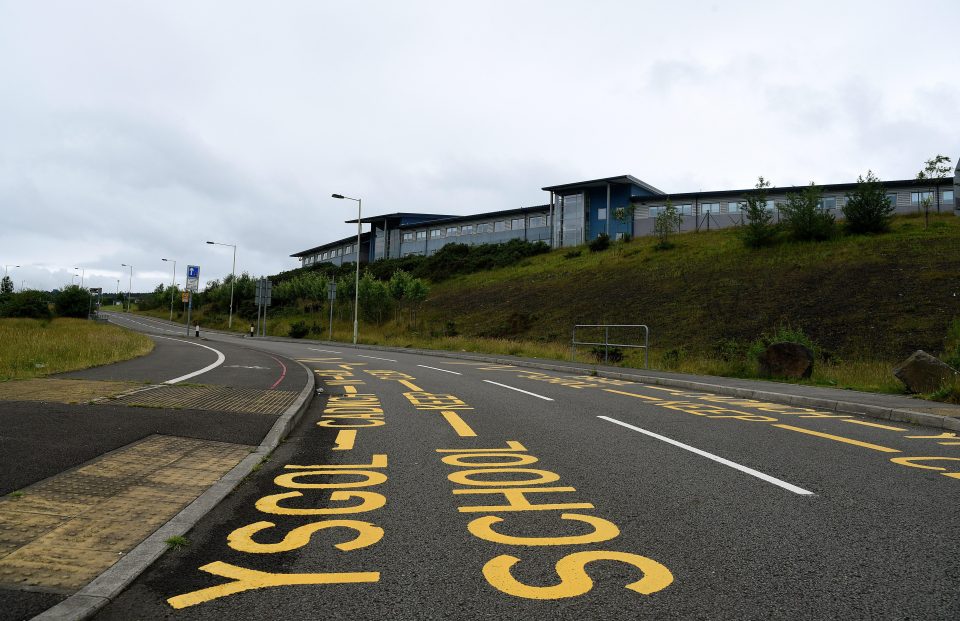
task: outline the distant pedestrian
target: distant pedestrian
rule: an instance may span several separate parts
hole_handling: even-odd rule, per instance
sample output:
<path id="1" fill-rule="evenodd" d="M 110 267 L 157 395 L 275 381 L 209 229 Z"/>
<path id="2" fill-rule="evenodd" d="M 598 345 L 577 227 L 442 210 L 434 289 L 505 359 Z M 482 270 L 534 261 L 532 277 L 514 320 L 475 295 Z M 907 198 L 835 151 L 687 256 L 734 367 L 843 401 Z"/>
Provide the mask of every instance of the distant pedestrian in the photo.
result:
<path id="1" fill-rule="evenodd" d="M 253 324 L 251 324 L 249 328 L 250 333 L 250 337 L 253 338 L 254 336 L 255 329 Z"/>
<path id="2" fill-rule="evenodd" d="M 196 338 L 199 338 L 200 336 L 200 332 L 199 323 L 196 323 L 195 326 L 195 334 Z"/>

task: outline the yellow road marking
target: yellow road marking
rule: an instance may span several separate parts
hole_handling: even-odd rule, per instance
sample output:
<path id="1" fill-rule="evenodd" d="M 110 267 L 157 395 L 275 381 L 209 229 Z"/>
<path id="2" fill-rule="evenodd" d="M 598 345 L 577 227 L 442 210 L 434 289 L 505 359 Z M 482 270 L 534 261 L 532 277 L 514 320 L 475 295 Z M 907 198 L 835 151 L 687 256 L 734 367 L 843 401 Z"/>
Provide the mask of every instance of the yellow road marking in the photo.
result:
<path id="1" fill-rule="evenodd" d="M 347 385 L 343 387 L 344 389 L 345 394 L 357 394 L 357 389 L 355 386 Z"/>
<path id="2" fill-rule="evenodd" d="M 660 398 L 646 396 L 628 392 L 620 391 L 612 389 L 602 389 L 608 392 L 644 399 L 654 401 L 661 401 Z"/>
<path id="3" fill-rule="evenodd" d="M 656 386 L 651 385 L 647 385 L 646 388 L 668 392 L 675 394 L 682 394 L 684 391 L 667 388 Z"/>
<path id="4" fill-rule="evenodd" d="M 441 411 L 441 414 L 460 437 L 476 437 L 476 433 L 472 429 L 455 411 Z"/>
<path id="5" fill-rule="evenodd" d="M 412 391 L 423 392 L 423 389 L 417 386 L 406 380 L 398 380 L 398 382 L 402 384 L 408 388 Z"/>
<path id="6" fill-rule="evenodd" d="M 352 450 L 354 447 L 357 431 L 353 429 L 345 429 L 338 432 L 333 450 Z"/>
<path id="7" fill-rule="evenodd" d="M 904 431 L 907 429 L 892 426 L 874 423 L 852 419 L 844 419 L 843 422 L 845 422 L 867 426 L 877 428 L 894 431 Z"/>
<path id="8" fill-rule="evenodd" d="M 844 437 L 792 426 L 783 424 L 777 424 L 772 426 L 819 437 L 866 448 L 882 452 L 895 453 L 901 452 L 899 450 L 868 443 Z"/>

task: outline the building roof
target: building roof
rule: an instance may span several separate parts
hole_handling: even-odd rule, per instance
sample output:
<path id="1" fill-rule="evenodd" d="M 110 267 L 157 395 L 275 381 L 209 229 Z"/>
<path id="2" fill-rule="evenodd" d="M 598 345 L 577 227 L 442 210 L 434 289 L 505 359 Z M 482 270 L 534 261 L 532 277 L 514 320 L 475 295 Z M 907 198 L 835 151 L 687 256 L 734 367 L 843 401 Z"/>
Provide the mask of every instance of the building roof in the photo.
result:
<path id="1" fill-rule="evenodd" d="M 666 194 L 662 196 L 650 197 L 639 196 L 631 197 L 631 201 L 644 203 L 653 201 L 695 199 L 707 197 L 740 197 L 748 195 L 756 191 L 755 187 L 750 189 L 690 192 Z M 891 189 L 921 187 L 930 187 L 935 185 L 928 181 L 912 180 L 894 180 L 881 182 L 884 187 Z M 821 184 L 819 186 L 825 192 L 846 192 L 857 188 L 858 183 Z M 800 191 L 804 186 L 780 186 L 766 189 L 767 194 L 780 194 Z"/>
<path id="2" fill-rule="evenodd" d="M 367 217 L 360 220 L 361 223 L 378 223 L 384 220 L 390 220 L 392 225 L 396 227 L 396 221 L 402 222 L 406 220 L 412 220 L 423 221 L 432 219 L 453 217 L 449 214 L 429 214 L 409 212 L 397 212 L 393 213 Z M 357 223 L 357 218 L 345 221 L 347 224 Z"/>
<path id="3" fill-rule="evenodd" d="M 580 189 L 600 187 L 604 187 L 608 184 L 632 184 L 643 188 L 654 194 L 665 194 L 662 191 L 650 185 L 645 182 L 630 175 L 621 175 L 619 176 L 611 177 L 579 182 L 543 187 L 543 191 L 560 192 L 566 190 Z"/>
<path id="4" fill-rule="evenodd" d="M 324 244 L 313 248 L 289 255 L 291 257 L 295 257 L 297 258 L 307 256 L 321 251 L 351 243 L 356 243 L 356 234 L 342 239 Z M 365 242 L 369 242 L 371 234 L 370 232 L 361 233 L 361 247 Z"/>
<path id="5" fill-rule="evenodd" d="M 423 222 L 400 225 L 398 228 L 403 229 L 417 228 L 423 226 L 432 226 L 445 224 L 459 222 L 500 217 L 505 217 L 533 212 L 548 212 L 550 204 L 525 207 L 467 215 L 449 216 L 442 217 L 437 219 Z"/>

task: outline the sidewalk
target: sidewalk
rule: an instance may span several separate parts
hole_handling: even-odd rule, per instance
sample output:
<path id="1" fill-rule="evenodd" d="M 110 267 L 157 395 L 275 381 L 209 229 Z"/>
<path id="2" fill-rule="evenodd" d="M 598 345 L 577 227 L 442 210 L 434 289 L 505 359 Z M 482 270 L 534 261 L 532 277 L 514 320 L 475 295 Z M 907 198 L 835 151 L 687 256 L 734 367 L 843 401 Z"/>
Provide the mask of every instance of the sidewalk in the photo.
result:
<path id="1" fill-rule="evenodd" d="M 44 611 L 43 618 L 84 619 L 113 597 L 167 549 L 166 539 L 184 534 L 238 484 L 277 445 L 305 411 L 316 389 L 312 372 L 290 360 L 290 372 L 298 374 L 290 390 L 264 390 L 213 385 L 150 383 L 135 380 L 76 378 L 76 373 L 47 378 L 0 383 L 0 495 L 0 537 L 0 606 L 3 618 L 26 619 Z M 89 376 L 141 373 L 145 359 L 90 370 Z M 170 357 L 157 356 L 158 364 Z"/>

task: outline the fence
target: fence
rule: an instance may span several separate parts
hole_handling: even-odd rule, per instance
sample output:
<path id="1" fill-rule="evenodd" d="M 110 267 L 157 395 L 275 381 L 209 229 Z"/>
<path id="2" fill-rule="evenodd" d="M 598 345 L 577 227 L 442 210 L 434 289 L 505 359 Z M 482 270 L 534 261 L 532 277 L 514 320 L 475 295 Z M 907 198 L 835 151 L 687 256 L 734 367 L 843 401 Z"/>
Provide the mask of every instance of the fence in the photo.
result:
<path id="1" fill-rule="evenodd" d="M 644 355 L 644 368 L 648 368 L 649 330 L 648 326 L 641 324 L 579 324 L 574 326 L 572 340 L 572 360 L 576 362 L 576 349 L 578 345 L 600 347 L 604 347 L 604 363 L 609 362 L 609 348 L 622 348 L 643 349 Z M 619 329 L 628 329 L 635 328 L 643 335 L 643 345 L 620 343 L 611 343 L 609 338 L 610 328 Z M 603 342 L 577 341 L 577 331 L 584 329 L 603 329 Z"/>

